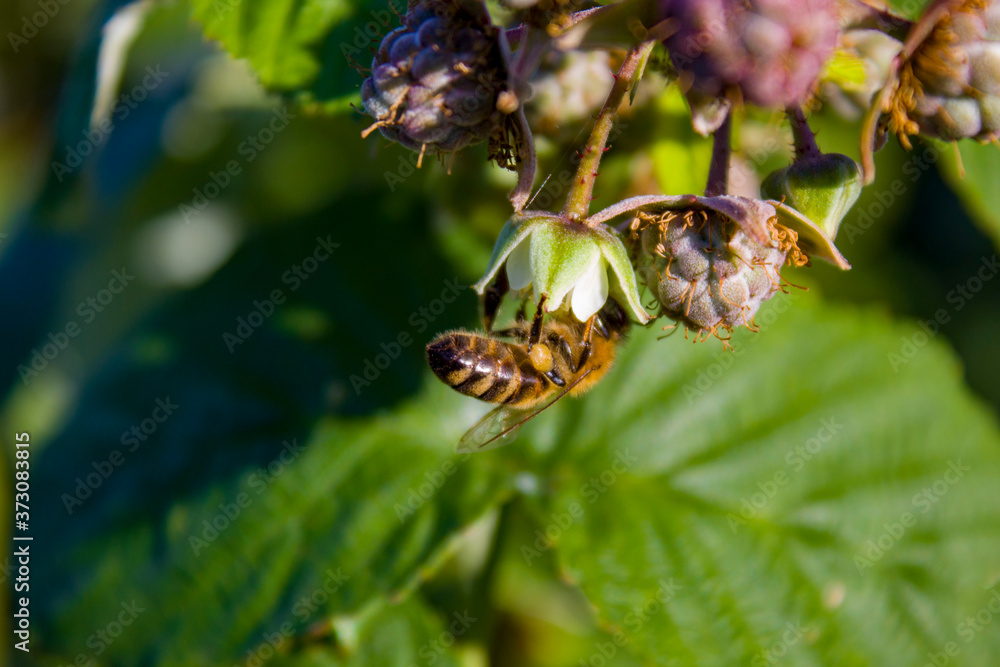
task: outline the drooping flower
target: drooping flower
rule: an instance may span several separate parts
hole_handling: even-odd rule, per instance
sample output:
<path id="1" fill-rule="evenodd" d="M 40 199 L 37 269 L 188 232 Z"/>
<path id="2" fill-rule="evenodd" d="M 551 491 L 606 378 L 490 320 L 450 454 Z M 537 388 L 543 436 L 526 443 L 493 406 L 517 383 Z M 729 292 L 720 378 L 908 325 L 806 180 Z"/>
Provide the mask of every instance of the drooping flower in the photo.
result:
<path id="1" fill-rule="evenodd" d="M 579 321 L 586 321 L 604 305 L 609 296 L 613 296 L 638 322 L 646 324 L 651 318 L 642 307 L 633 270 L 623 243 L 610 229 L 601 226 L 591 227 L 551 213 L 533 211 L 515 216 L 508 221 L 496 243 L 486 274 L 473 288 L 482 295 L 500 270 L 506 271 L 510 288 L 515 291 L 532 289 L 536 304 L 544 297 L 544 308 L 547 312 L 568 311 Z"/>

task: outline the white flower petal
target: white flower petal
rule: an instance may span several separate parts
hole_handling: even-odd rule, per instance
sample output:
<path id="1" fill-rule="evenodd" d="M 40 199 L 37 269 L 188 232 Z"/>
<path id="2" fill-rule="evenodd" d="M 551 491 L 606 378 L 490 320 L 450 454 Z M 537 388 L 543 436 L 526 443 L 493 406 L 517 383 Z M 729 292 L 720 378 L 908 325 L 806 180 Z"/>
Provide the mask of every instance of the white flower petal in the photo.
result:
<path id="1" fill-rule="evenodd" d="M 530 236 L 522 241 L 515 247 L 506 260 L 506 269 L 510 290 L 517 291 L 523 289 L 532 284 L 533 274 L 531 266 L 530 240 Z"/>
<path id="2" fill-rule="evenodd" d="M 595 313 L 599 311 L 606 301 L 609 294 L 609 285 L 607 273 L 607 262 L 600 256 L 573 287 L 571 299 L 571 306 L 574 316 L 581 322 L 585 321 Z"/>

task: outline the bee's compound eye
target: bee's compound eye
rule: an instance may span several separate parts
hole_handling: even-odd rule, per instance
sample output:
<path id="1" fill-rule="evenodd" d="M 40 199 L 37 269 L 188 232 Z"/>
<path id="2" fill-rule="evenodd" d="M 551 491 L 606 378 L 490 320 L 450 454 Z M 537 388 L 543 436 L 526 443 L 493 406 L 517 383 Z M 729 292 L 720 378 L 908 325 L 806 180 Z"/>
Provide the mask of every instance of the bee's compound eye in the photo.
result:
<path id="1" fill-rule="evenodd" d="M 532 364 L 537 371 L 544 373 L 551 371 L 554 365 L 552 355 L 549 348 L 546 344 L 540 343 L 533 346 L 529 354 Z"/>

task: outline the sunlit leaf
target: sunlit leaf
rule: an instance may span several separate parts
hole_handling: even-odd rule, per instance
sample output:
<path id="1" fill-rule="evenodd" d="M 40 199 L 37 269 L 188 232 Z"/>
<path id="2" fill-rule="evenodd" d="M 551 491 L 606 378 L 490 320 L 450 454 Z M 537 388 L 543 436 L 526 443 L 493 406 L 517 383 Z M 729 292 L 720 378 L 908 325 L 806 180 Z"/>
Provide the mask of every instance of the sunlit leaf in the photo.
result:
<path id="1" fill-rule="evenodd" d="M 536 505 L 543 532 L 552 539 L 565 569 L 622 639 L 656 665 L 766 665 L 783 656 L 786 665 L 919 665 L 954 642 L 960 653 L 950 664 L 980 665 L 1000 648 L 998 633 L 971 633 L 961 622 L 984 606 L 1000 576 L 1000 508 L 995 501 L 995 479 L 1000 470 L 1000 441 L 994 421 L 961 387 L 954 359 L 922 331 L 891 325 L 880 316 L 807 308 L 802 297 L 778 321 L 756 336 L 739 336 L 731 353 L 712 343 L 693 345 L 679 336 L 657 343 L 652 332 L 637 334 L 609 379 L 584 401 L 565 407 L 561 421 L 542 433 L 541 442 L 552 447 Z M 764 311 L 757 321 L 773 323 L 774 309 Z"/>

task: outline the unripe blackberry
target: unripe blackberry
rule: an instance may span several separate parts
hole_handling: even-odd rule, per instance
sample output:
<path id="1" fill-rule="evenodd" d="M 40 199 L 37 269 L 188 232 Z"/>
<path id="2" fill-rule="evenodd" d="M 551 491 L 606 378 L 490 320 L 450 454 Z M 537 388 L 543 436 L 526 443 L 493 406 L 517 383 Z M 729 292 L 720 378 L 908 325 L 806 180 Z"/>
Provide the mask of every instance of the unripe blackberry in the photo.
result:
<path id="1" fill-rule="evenodd" d="M 910 147 L 908 135 L 919 134 L 946 140 L 973 138 L 983 142 L 994 141 L 1000 134 L 1000 2 L 993 0 L 957 0 L 949 3 L 937 3 L 936 7 L 946 4 L 952 5 L 937 19 L 926 38 L 913 48 L 912 54 L 901 63 L 893 92 L 883 110 L 889 113 L 889 127 L 906 147 Z"/>
<path id="2" fill-rule="evenodd" d="M 365 133 L 378 129 L 387 138 L 420 153 L 449 153 L 488 139 L 502 128 L 505 117 L 497 109 L 497 99 L 506 86 L 506 68 L 498 41 L 498 30 L 492 25 L 484 7 L 478 0 L 419 0 L 410 4 L 402 25 L 384 38 L 373 60 L 371 74 L 362 84 L 361 94 L 365 111 L 377 120 Z"/>
<path id="3" fill-rule="evenodd" d="M 811 91 L 827 58 L 831 55 L 836 44 L 839 28 L 833 0 L 660 0 L 660 18 L 671 22 L 676 29 L 665 41 L 675 67 L 691 98 L 706 101 L 726 96 L 735 89 L 746 101 L 760 106 L 781 108 L 802 103 Z"/>
<path id="4" fill-rule="evenodd" d="M 725 196 L 713 198 L 699 198 L 699 203 L 683 209 L 638 213 L 631 223 L 634 264 L 638 277 L 650 290 L 661 306 L 661 313 L 686 325 L 689 329 L 719 336 L 719 329 L 729 330 L 739 326 L 755 329 L 753 319 L 761 305 L 782 287 L 779 271 L 789 257 L 798 265 L 808 261 L 797 250 L 794 232 L 778 225 L 773 207 L 764 202 Z M 762 232 L 770 242 L 762 243 L 759 239 Z"/>

